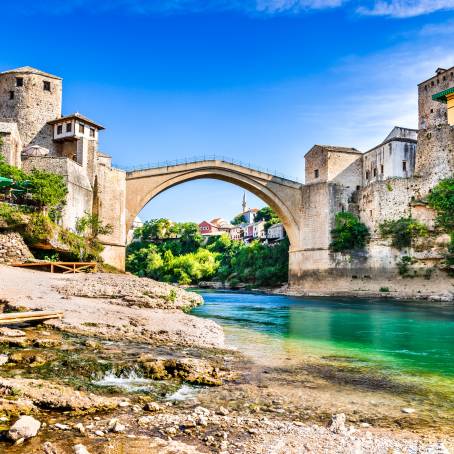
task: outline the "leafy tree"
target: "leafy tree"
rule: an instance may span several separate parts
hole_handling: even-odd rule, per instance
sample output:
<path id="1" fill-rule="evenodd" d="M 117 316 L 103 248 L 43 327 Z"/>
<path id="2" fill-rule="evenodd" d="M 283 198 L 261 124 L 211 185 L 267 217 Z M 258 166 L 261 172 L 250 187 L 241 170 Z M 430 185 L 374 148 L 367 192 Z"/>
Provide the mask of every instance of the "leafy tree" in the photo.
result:
<path id="1" fill-rule="evenodd" d="M 334 252 L 346 252 L 364 248 L 370 236 L 367 226 L 360 222 L 359 218 L 351 212 L 338 212 L 335 217 L 335 227 L 331 231 L 332 240 L 330 244 L 330 250 Z"/>
<path id="2" fill-rule="evenodd" d="M 384 221 L 379 227 L 382 238 L 391 238 L 391 245 L 400 250 L 407 247 L 411 247 L 412 241 L 418 237 L 423 237 L 428 235 L 428 231 L 427 226 L 416 220 L 411 217 L 404 218 L 400 218 L 396 220 L 392 220 Z"/>
<path id="3" fill-rule="evenodd" d="M 237 214 L 239 215 L 235 216 L 233 220 L 231 220 L 231 224 L 234 225 L 240 225 L 247 222 L 243 214 Z"/>
<path id="4" fill-rule="evenodd" d="M 44 171 L 35 169 L 28 175 L 26 175 L 27 179 L 31 182 L 31 190 L 32 196 L 39 206 L 45 208 L 51 208 L 56 207 L 65 203 L 67 192 L 67 186 L 63 176 Z"/>
<path id="5" fill-rule="evenodd" d="M 441 180 L 432 190 L 427 199 L 430 207 L 434 209 L 437 213 L 436 221 L 437 225 L 443 229 L 448 233 L 454 232 L 454 178 L 446 178 L 448 179 Z"/>
<path id="6" fill-rule="evenodd" d="M 86 212 L 83 217 L 76 219 L 76 230 L 78 234 L 83 236 L 87 238 L 91 241 L 97 239 L 99 235 L 107 235 L 112 233 L 113 229 L 112 225 L 108 224 L 103 224 L 102 222 L 96 214 L 91 214 Z"/>

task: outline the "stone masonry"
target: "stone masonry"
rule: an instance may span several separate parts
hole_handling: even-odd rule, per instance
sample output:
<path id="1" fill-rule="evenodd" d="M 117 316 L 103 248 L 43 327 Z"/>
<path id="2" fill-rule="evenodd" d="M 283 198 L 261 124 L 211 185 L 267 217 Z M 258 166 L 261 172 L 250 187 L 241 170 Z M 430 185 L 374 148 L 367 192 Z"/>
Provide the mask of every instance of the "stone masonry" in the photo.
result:
<path id="1" fill-rule="evenodd" d="M 0 233 L 0 263 L 5 263 L 7 264 L 19 261 L 20 262 L 33 258 L 32 254 L 24 242 L 22 237 L 19 233 L 13 232 L 9 232 L 7 233 Z"/>

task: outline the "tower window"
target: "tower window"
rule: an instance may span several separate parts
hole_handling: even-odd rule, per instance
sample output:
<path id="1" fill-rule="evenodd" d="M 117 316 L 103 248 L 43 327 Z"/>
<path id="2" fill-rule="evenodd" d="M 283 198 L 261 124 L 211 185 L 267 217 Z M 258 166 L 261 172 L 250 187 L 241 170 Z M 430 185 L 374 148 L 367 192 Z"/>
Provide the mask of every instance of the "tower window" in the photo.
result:
<path id="1" fill-rule="evenodd" d="M 95 130 L 94 128 L 90 128 L 90 137 L 95 137 Z"/>
<path id="2" fill-rule="evenodd" d="M 16 77 L 16 87 L 22 87 L 23 85 L 23 78 L 21 77 Z"/>
<path id="3" fill-rule="evenodd" d="M 405 173 L 407 170 L 407 161 L 402 161 L 402 169 Z"/>
<path id="4" fill-rule="evenodd" d="M 370 175 L 369 170 L 367 170 L 366 173 L 366 180 L 368 180 Z"/>
<path id="5" fill-rule="evenodd" d="M 382 176 L 384 173 L 384 166 L 385 165 L 381 164 L 380 169 Z"/>
<path id="6" fill-rule="evenodd" d="M 85 128 L 83 124 L 79 124 L 79 133 L 84 134 L 85 130 Z"/>
<path id="7" fill-rule="evenodd" d="M 377 175 L 377 168 L 374 168 L 373 171 L 373 176 L 376 177 Z"/>
<path id="8" fill-rule="evenodd" d="M 66 126 L 66 132 L 71 132 L 72 130 L 72 123 L 67 123 Z"/>
<path id="9" fill-rule="evenodd" d="M 14 91 L 9 91 L 9 99 L 12 100 L 14 99 Z"/>
<path id="10" fill-rule="evenodd" d="M 314 172 L 314 176 L 315 178 L 319 178 L 319 169 L 315 169 Z"/>
<path id="11" fill-rule="evenodd" d="M 63 130 L 63 126 L 62 125 L 58 125 L 57 128 L 57 135 L 58 135 L 62 134 Z"/>
<path id="12" fill-rule="evenodd" d="M 43 81 L 43 90 L 45 91 L 49 91 L 50 93 L 51 89 L 51 83 L 48 81 Z"/>

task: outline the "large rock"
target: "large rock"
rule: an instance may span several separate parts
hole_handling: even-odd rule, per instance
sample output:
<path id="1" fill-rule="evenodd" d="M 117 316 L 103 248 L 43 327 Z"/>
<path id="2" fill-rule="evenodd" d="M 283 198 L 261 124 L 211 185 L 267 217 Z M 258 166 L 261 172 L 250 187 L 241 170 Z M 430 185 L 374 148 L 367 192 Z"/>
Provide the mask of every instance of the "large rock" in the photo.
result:
<path id="1" fill-rule="evenodd" d="M 81 444 L 78 444 L 73 446 L 73 450 L 74 454 L 90 454 L 86 447 L 85 446 Z"/>
<path id="2" fill-rule="evenodd" d="M 40 428 L 41 424 L 38 420 L 30 416 L 21 416 L 14 424 L 10 429 L 8 433 L 8 436 L 11 440 L 16 441 L 20 439 L 27 439 L 36 436 Z"/>

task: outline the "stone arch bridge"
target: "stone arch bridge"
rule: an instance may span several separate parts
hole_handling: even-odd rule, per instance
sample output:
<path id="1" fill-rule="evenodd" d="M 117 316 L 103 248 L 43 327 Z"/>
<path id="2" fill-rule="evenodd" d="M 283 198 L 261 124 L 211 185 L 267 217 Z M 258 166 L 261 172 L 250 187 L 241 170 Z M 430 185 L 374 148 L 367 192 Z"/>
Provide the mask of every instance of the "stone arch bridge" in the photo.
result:
<path id="1" fill-rule="evenodd" d="M 162 192 L 170 188 L 189 181 L 200 179 L 215 179 L 225 181 L 241 187 L 255 194 L 275 210 L 284 225 L 290 242 L 289 261 L 289 281 L 295 283 L 303 271 L 302 260 L 302 255 L 309 245 L 313 247 L 314 243 L 311 238 L 319 228 L 320 237 L 323 237 L 323 226 L 320 224 L 313 226 L 309 218 L 313 210 L 309 209 L 314 198 L 307 190 L 310 186 L 306 186 L 298 182 L 263 171 L 258 170 L 224 159 L 211 158 L 190 161 L 171 165 L 163 165 L 137 170 L 127 171 L 126 176 L 126 231 L 131 227 L 134 219 L 147 203 Z M 327 250 L 327 243 L 320 249 Z"/>

